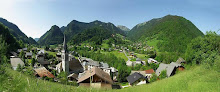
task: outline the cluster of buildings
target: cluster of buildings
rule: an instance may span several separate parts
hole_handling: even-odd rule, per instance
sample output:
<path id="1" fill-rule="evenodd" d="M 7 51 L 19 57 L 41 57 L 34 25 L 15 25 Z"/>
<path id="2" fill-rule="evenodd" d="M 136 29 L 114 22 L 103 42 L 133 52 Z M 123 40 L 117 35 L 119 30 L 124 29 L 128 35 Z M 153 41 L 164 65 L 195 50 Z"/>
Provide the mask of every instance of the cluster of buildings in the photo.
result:
<path id="1" fill-rule="evenodd" d="M 27 49 L 19 49 L 20 53 L 22 50 L 26 53 L 25 55 L 26 59 L 36 58 L 36 62 L 37 61 L 34 65 L 35 76 L 37 76 L 39 78 L 47 77 L 50 78 L 55 79 L 53 80 L 59 82 L 59 79 L 56 79 L 55 75 L 50 72 L 51 71 L 55 70 L 57 75 L 61 73 L 61 72 L 65 72 L 67 75 L 68 81 L 76 81 L 79 85 L 80 86 L 91 86 L 97 88 L 103 88 L 112 89 L 113 82 L 118 80 L 117 79 L 116 77 L 118 73 L 118 71 L 116 68 L 112 67 L 110 67 L 107 63 L 103 62 L 95 61 L 89 58 L 84 57 L 80 57 L 77 59 L 67 50 L 67 46 L 65 40 L 65 36 L 64 38 L 63 47 L 61 51 L 56 54 L 56 58 L 58 62 L 58 64 L 54 65 L 46 59 L 45 60 L 46 55 L 45 51 L 41 49 L 37 50 L 38 51 L 35 56 L 35 58 L 32 53 L 33 52 L 27 52 Z M 17 57 L 18 56 L 13 55 L 10 60 L 11 60 L 11 64 L 13 69 L 16 70 L 19 63 L 22 67 L 23 66 L 25 65 L 21 58 Z"/>
<path id="2" fill-rule="evenodd" d="M 128 83 L 129 81 L 129 85 L 139 85 L 148 83 L 150 79 L 151 78 L 153 73 L 154 73 L 158 76 L 160 76 L 161 72 L 164 70 L 166 70 L 166 74 L 168 78 L 169 77 L 175 74 L 177 70 L 181 71 L 184 70 L 184 67 L 180 64 L 185 63 L 185 60 L 181 58 L 179 58 L 176 62 L 172 62 L 169 64 L 160 63 L 159 67 L 155 70 L 151 69 L 143 71 L 131 71 L 130 77 L 129 75 L 127 78 Z M 156 61 L 152 59 L 148 59 L 148 63 L 154 63 L 159 64 L 158 62 L 154 62 Z"/>

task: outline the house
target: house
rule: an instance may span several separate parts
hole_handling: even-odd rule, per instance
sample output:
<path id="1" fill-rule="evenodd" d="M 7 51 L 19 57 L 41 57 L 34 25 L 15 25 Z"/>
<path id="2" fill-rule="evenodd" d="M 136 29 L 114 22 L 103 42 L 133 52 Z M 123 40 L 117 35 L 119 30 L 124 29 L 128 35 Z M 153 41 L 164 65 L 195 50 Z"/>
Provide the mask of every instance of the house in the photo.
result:
<path id="1" fill-rule="evenodd" d="M 180 64 L 175 62 L 171 62 L 170 65 L 174 65 L 179 71 L 183 71 L 185 68 Z"/>
<path id="2" fill-rule="evenodd" d="M 23 48 L 22 50 L 26 52 L 27 50 L 27 48 Z"/>
<path id="3" fill-rule="evenodd" d="M 61 62 L 57 64 L 56 66 L 56 70 L 59 74 L 62 70 L 62 62 Z"/>
<path id="4" fill-rule="evenodd" d="M 137 72 L 136 72 L 132 74 L 126 78 L 129 83 L 129 85 L 133 86 L 134 85 L 138 85 L 145 84 L 149 81 L 147 81 L 147 78 L 146 78 L 141 74 Z"/>
<path id="5" fill-rule="evenodd" d="M 32 57 L 32 53 L 30 52 L 26 52 L 25 56 L 27 59 L 31 59 Z"/>
<path id="6" fill-rule="evenodd" d="M 133 66 L 137 65 L 137 64 L 141 65 L 139 64 L 144 65 L 146 64 L 144 60 L 143 62 L 140 58 L 136 58 L 136 60 L 137 61 L 133 62 Z"/>
<path id="7" fill-rule="evenodd" d="M 92 59 L 83 57 L 79 57 L 81 58 L 79 59 L 84 68 L 84 70 L 89 70 L 93 68 L 94 67 L 99 67 L 100 65 L 98 61 L 93 61 Z"/>
<path id="8" fill-rule="evenodd" d="M 175 74 L 176 68 L 174 65 L 167 64 L 161 63 L 157 69 L 156 71 L 156 75 L 159 76 L 162 71 L 165 70 L 167 71 L 167 77 L 169 77 Z"/>
<path id="9" fill-rule="evenodd" d="M 181 57 L 175 62 L 179 64 L 184 63 L 185 65 L 186 61 L 182 58 Z"/>
<path id="10" fill-rule="evenodd" d="M 73 73 L 78 74 L 84 72 L 84 69 L 80 62 L 76 59 L 72 59 L 74 60 L 69 61 L 69 73 L 72 74 Z M 56 67 L 57 72 L 60 73 L 61 72 L 63 68 L 62 67 L 62 63 L 61 62 L 57 64 Z"/>
<path id="11" fill-rule="evenodd" d="M 18 54 L 15 52 L 10 52 L 12 56 L 17 57 L 18 57 Z"/>
<path id="12" fill-rule="evenodd" d="M 61 52 L 58 52 L 56 55 L 57 60 L 61 62 L 62 60 L 61 56 Z"/>
<path id="13" fill-rule="evenodd" d="M 135 74 L 133 73 L 138 73 L 144 76 L 145 78 L 145 71 L 131 71 L 130 75 Z"/>
<path id="14" fill-rule="evenodd" d="M 151 78 L 153 73 L 154 73 L 156 72 L 152 69 L 148 69 L 150 70 L 145 70 L 145 72 L 146 76 L 145 74 L 146 78 L 148 78 L 149 81 L 150 79 Z"/>
<path id="15" fill-rule="evenodd" d="M 78 74 L 74 73 L 71 74 L 67 76 L 68 80 L 74 81 L 78 81 Z"/>
<path id="16" fill-rule="evenodd" d="M 15 57 L 16 58 L 10 58 L 10 62 L 13 69 L 14 70 L 16 70 L 18 66 L 18 64 L 20 64 L 22 68 L 24 66 L 24 62 L 19 58 Z"/>
<path id="17" fill-rule="evenodd" d="M 148 58 L 148 62 L 149 64 L 153 63 L 158 64 L 157 60 L 156 60 L 152 58 Z"/>
<path id="18" fill-rule="evenodd" d="M 35 75 L 39 77 L 46 77 L 51 78 L 55 78 L 55 76 L 51 73 L 44 67 L 40 67 L 33 70 L 37 73 Z"/>
<path id="19" fill-rule="evenodd" d="M 86 72 L 82 74 L 78 80 L 77 83 L 79 83 L 79 86 L 90 87 L 97 88 L 112 89 L 113 80 L 111 79 L 110 75 L 105 72 L 102 70 L 96 67 L 93 67 L 92 69 L 85 71 Z"/>
<path id="20" fill-rule="evenodd" d="M 70 62 L 69 60 L 69 72 L 72 73 L 76 73 L 76 74 L 84 72 L 84 71 L 83 67 L 79 61 L 79 60 L 74 58 L 74 60 L 73 58 Z"/>
<path id="21" fill-rule="evenodd" d="M 36 57 L 37 61 L 42 65 L 47 65 L 51 63 L 44 58 L 45 57 L 45 53 L 44 50 L 40 50 L 37 54 Z"/>
<path id="22" fill-rule="evenodd" d="M 132 61 L 128 60 L 126 63 L 127 66 L 132 66 Z"/>

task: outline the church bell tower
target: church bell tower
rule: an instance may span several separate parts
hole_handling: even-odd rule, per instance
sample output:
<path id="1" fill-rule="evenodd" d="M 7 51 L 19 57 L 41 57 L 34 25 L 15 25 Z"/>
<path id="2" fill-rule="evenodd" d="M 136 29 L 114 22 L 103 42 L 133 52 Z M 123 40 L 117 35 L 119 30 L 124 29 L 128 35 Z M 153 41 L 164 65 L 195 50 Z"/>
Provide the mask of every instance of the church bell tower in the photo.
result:
<path id="1" fill-rule="evenodd" d="M 62 59 L 62 67 L 63 71 L 67 73 L 68 75 L 69 73 L 69 61 L 68 56 L 69 58 L 68 54 L 69 55 L 67 48 L 65 37 L 65 36 L 64 34 L 63 48 L 61 52 L 62 52 L 62 57 L 61 55 Z"/>

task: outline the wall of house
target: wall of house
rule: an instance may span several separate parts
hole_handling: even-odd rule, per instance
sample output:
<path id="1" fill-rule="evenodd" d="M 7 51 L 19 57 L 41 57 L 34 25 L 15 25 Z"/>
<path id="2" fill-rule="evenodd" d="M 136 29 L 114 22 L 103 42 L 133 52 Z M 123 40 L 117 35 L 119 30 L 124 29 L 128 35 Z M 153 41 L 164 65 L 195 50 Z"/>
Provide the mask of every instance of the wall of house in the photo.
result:
<path id="1" fill-rule="evenodd" d="M 103 83 L 99 82 L 100 83 L 91 83 L 91 87 L 101 89 L 99 88 L 104 89 L 112 89 L 112 85 L 110 84 Z M 79 86 L 88 87 L 90 87 L 90 83 L 80 83 Z"/>

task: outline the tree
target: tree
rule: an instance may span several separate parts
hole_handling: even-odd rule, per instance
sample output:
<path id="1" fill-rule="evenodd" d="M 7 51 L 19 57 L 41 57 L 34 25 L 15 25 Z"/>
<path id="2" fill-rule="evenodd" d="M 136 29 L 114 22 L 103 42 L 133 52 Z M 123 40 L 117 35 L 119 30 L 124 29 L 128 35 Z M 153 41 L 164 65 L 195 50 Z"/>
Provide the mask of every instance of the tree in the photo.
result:
<path id="1" fill-rule="evenodd" d="M 205 64 L 206 69 L 207 68 L 211 68 L 212 66 L 216 66 L 216 64 L 220 67 L 217 62 L 219 62 L 220 55 L 219 51 L 220 53 L 220 35 L 218 35 L 214 32 L 209 31 L 209 32 L 206 33 L 205 37 L 199 37 L 195 39 L 193 39 L 191 43 L 187 46 L 187 49 L 185 54 L 186 60 L 188 64 Z"/>
<path id="2" fill-rule="evenodd" d="M 159 78 L 160 79 L 168 78 L 167 77 L 167 72 L 168 71 L 165 70 L 161 71 Z"/>
<path id="3" fill-rule="evenodd" d="M 150 82 L 153 82 L 157 80 L 157 75 L 154 73 L 153 72 L 151 79 L 150 77 Z"/>
<path id="4" fill-rule="evenodd" d="M 16 69 L 16 71 L 21 72 L 23 69 L 21 65 L 19 63 Z"/>
<path id="5" fill-rule="evenodd" d="M 33 67 L 36 61 L 33 57 L 31 61 L 31 66 Z"/>

